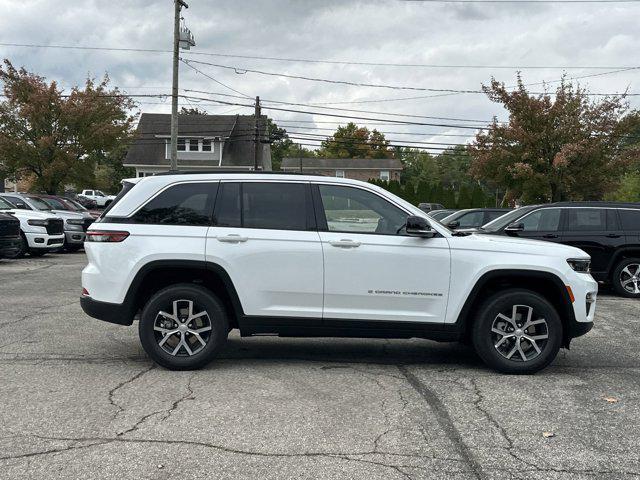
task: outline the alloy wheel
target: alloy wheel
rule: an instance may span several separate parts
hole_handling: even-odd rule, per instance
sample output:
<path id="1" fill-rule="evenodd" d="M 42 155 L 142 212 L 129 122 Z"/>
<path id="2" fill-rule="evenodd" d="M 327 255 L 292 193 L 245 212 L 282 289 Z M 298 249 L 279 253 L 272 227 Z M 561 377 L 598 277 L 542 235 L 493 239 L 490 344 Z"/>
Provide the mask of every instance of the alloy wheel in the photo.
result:
<path id="1" fill-rule="evenodd" d="M 630 293 L 635 295 L 640 294 L 640 264 L 636 263 L 630 263 L 623 268 L 620 273 L 619 280 L 620 284 L 624 290 Z"/>
<path id="2" fill-rule="evenodd" d="M 172 302 L 172 313 L 161 310 L 157 313 L 154 323 L 154 334 L 159 347 L 172 356 L 191 356 L 195 355 L 205 348 L 211 337 L 212 327 L 209 313 L 191 300 L 181 299 Z"/>
<path id="3" fill-rule="evenodd" d="M 505 311 L 497 314 L 491 325 L 492 339 L 495 349 L 505 358 L 513 361 L 522 362 L 530 361 L 539 356 L 546 346 L 549 336 L 549 330 L 547 322 L 544 318 L 535 318 L 535 313 L 533 307 L 525 305 L 513 305 L 511 311 Z"/>

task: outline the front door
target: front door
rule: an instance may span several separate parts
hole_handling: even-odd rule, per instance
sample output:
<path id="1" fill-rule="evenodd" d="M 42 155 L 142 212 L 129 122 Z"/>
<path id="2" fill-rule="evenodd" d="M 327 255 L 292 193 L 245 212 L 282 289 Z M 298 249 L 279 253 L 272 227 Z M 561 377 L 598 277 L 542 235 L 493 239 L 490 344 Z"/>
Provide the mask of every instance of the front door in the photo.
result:
<path id="1" fill-rule="evenodd" d="M 215 206 L 213 224 L 208 233 L 206 247 L 206 260 L 224 267 L 235 286 L 245 315 L 267 317 L 308 317 L 320 319 L 322 315 L 323 287 L 323 256 L 318 234 L 316 230 L 309 183 L 279 182 L 228 182 L 222 181 Z"/>
<path id="2" fill-rule="evenodd" d="M 388 200 L 374 192 L 359 187 L 320 184 L 314 194 L 324 258 L 324 320 L 336 319 L 429 322 L 440 323 L 444 321 L 449 286 L 450 266 L 450 255 L 448 241 L 444 237 L 420 238 L 408 236 L 403 227 L 409 214 Z"/>

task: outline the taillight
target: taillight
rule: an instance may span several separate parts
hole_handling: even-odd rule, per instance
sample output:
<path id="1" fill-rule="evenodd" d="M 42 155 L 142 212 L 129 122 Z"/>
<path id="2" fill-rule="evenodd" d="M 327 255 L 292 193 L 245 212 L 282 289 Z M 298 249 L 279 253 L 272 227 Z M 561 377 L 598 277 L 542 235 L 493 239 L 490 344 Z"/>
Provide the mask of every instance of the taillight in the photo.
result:
<path id="1" fill-rule="evenodd" d="M 90 296 L 90 295 L 87 289 L 85 288 L 83 288 L 82 291 L 82 295 L 83 297 L 87 296 L 86 297 Z"/>
<path id="2" fill-rule="evenodd" d="M 123 231 L 103 231 L 96 230 L 92 231 L 86 231 L 86 241 L 91 242 L 109 242 L 114 243 L 121 242 L 129 236 L 129 232 Z"/>

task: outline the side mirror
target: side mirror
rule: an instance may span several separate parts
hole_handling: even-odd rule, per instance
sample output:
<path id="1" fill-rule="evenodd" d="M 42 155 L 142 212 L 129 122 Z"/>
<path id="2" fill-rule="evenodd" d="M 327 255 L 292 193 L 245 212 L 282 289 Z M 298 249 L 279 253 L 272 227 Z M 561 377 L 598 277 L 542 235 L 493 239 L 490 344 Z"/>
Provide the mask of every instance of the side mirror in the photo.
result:
<path id="1" fill-rule="evenodd" d="M 510 233 L 515 233 L 524 231 L 524 224 L 522 223 L 518 223 L 514 222 L 505 227 L 505 232 Z"/>
<path id="2" fill-rule="evenodd" d="M 422 217 L 418 216 L 408 216 L 406 223 L 406 233 L 411 236 L 426 238 L 430 238 L 434 237 L 436 232 L 432 229 L 427 220 Z"/>
<path id="3" fill-rule="evenodd" d="M 460 222 L 458 221 L 452 221 L 447 224 L 447 226 L 451 229 L 455 229 L 459 227 L 460 226 Z"/>

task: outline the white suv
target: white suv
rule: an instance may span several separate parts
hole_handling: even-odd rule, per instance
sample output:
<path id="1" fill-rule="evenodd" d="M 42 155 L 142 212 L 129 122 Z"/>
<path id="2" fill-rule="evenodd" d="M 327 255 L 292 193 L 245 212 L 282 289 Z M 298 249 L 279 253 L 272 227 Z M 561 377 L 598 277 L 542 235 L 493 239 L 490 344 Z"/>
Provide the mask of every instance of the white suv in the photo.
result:
<path id="1" fill-rule="evenodd" d="M 111 195 L 107 195 L 99 190 L 86 190 L 85 188 L 79 196 L 95 201 L 98 207 L 105 207 L 109 205 L 113 201 L 115 197 Z"/>
<path id="2" fill-rule="evenodd" d="M 589 273 L 589 256 L 577 248 L 543 242 L 476 234 L 457 234 L 427 217 L 426 213 L 390 193 L 371 184 L 346 179 L 261 173 L 164 174 L 129 180 L 109 210 L 88 230 L 86 248 L 89 262 L 82 275 L 82 307 L 91 317 L 130 326 L 139 312 L 139 334 L 144 349 L 157 363 L 172 369 L 198 368 L 210 361 L 223 345 L 231 328 L 238 328 L 242 336 L 252 335 L 411 338 L 470 342 L 487 365 L 506 373 L 528 373 L 542 369 L 554 359 L 561 346 L 568 347 L 571 339 L 591 330 L 598 286 Z"/>

